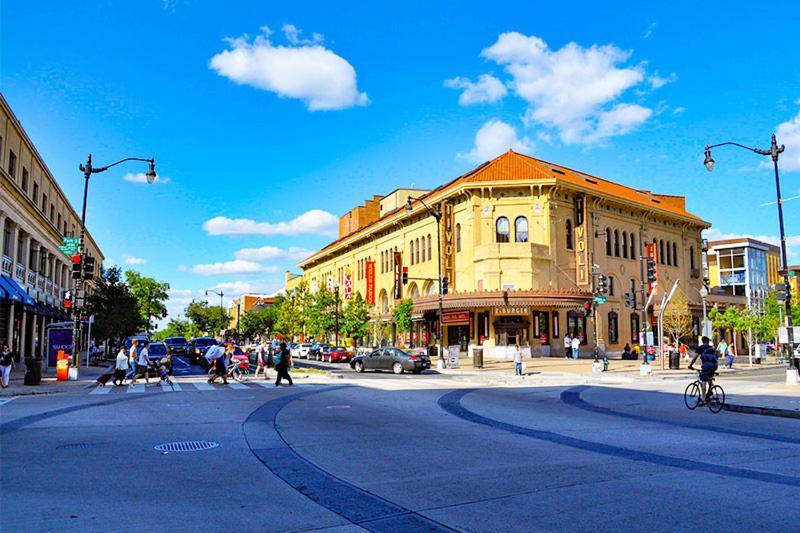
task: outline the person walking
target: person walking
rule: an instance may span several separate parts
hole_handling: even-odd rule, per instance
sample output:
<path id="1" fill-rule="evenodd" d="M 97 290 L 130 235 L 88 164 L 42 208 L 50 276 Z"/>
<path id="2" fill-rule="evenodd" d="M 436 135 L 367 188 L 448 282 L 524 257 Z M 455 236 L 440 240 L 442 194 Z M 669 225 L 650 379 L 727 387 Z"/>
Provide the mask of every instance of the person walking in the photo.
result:
<path id="1" fill-rule="evenodd" d="M 727 348 L 726 354 L 725 368 L 732 369 L 736 355 L 734 349 L 733 345 L 729 345 Z"/>
<path id="2" fill-rule="evenodd" d="M 284 378 L 288 381 L 290 386 L 294 384 L 288 370 L 291 366 L 291 352 L 287 347 L 285 342 L 281 342 L 275 367 L 277 374 L 277 378 L 275 383 L 275 387 L 280 386 L 281 382 Z"/>
<path id="3" fill-rule="evenodd" d="M 123 386 L 129 367 L 129 362 L 128 355 L 123 347 L 121 347 L 116 358 L 113 384 L 117 386 Z"/>
<path id="4" fill-rule="evenodd" d="M 138 345 L 138 340 L 132 340 L 131 346 L 129 350 L 129 364 L 130 370 L 126 376 L 126 378 L 132 379 L 136 376 L 137 372 Z"/>
<path id="5" fill-rule="evenodd" d="M 520 376 L 522 375 L 522 356 L 520 348 L 517 343 L 514 348 L 513 354 L 515 367 L 515 375 Z"/>
<path id="6" fill-rule="evenodd" d="M 15 365 L 13 353 L 7 345 L 4 345 L 0 357 L 0 386 L 4 389 L 9 387 L 10 377 L 10 371 Z"/>
<path id="7" fill-rule="evenodd" d="M 266 363 L 266 350 L 263 342 L 260 342 L 256 349 L 257 365 L 253 378 L 257 379 L 259 372 L 263 372 L 265 380 L 269 380 L 268 373 Z"/>
<path id="8" fill-rule="evenodd" d="M 231 345 L 224 347 L 218 345 L 210 347 L 206 353 L 206 357 L 211 363 L 214 369 L 214 373 L 208 380 L 209 384 L 216 382 L 217 378 L 222 378 L 223 384 L 228 384 L 227 375 L 227 356 L 233 352 L 233 346 Z"/>
<path id="9" fill-rule="evenodd" d="M 572 358 L 574 359 L 579 359 L 580 340 L 578 336 L 577 335 L 571 339 L 571 344 Z"/>
<path id="10" fill-rule="evenodd" d="M 130 383 L 130 385 L 135 384 L 138 378 L 143 375 L 145 379 L 146 386 L 149 385 L 149 366 L 151 362 L 149 358 L 149 341 L 145 341 L 144 346 L 139 353 L 137 363 L 137 368 L 138 372 Z"/>
<path id="11" fill-rule="evenodd" d="M 564 347 L 565 359 L 569 359 L 570 357 L 572 341 L 572 338 L 569 333 L 566 333 L 563 341 Z"/>

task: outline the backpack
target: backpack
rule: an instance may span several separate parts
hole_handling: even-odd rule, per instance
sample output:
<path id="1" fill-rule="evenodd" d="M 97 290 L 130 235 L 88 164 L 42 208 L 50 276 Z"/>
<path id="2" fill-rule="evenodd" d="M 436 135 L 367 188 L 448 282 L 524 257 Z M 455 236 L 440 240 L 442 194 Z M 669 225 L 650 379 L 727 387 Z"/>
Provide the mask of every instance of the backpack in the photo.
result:
<path id="1" fill-rule="evenodd" d="M 281 351 L 280 350 L 276 352 L 274 359 L 274 363 L 276 366 L 280 364 L 281 363 L 282 355 Z"/>

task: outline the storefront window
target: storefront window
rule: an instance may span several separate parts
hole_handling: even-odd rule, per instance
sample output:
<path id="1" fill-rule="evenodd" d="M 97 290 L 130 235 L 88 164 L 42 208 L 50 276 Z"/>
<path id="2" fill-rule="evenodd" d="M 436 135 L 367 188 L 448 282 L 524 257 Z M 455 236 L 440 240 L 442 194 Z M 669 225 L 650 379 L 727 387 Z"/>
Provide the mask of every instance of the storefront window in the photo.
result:
<path id="1" fill-rule="evenodd" d="M 527 319 L 521 316 L 502 316 L 496 318 L 494 324 L 496 337 L 495 341 L 497 346 L 512 346 L 516 344 L 523 345 L 528 345 L 528 329 L 530 325 Z"/>
<path id="2" fill-rule="evenodd" d="M 608 313 L 608 329 L 609 341 L 611 344 L 615 344 L 619 342 L 618 335 L 618 318 L 617 313 L 612 311 Z"/>
<path id="3" fill-rule="evenodd" d="M 570 311 L 567 314 L 567 331 L 571 337 L 578 336 L 582 345 L 587 344 L 586 325 L 586 317 L 582 312 Z"/>
<path id="4" fill-rule="evenodd" d="M 559 314 L 557 311 L 553 311 L 553 330 L 552 337 L 555 338 L 559 338 L 560 334 L 559 319 Z"/>
<path id="5" fill-rule="evenodd" d="M 539 340 L 544 345 L 550 344 L 549 325 L 549 313 L 545 311 L 533 311 L 533 332 L 534 340 Z"/>

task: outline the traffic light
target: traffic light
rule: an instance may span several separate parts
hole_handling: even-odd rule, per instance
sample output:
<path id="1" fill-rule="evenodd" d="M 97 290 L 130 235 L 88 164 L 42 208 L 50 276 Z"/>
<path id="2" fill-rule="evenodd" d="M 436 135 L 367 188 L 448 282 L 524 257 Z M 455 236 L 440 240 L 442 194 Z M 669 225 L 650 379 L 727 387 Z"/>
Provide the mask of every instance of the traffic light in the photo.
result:
<path id="1" fill-rule="evenodd" d="M 655 283 L 657 280 L 657 274 L 656 263 L 654 259 L 649 259 L 648 257 L 646 266 L 647 270 L 647 282 L 651 284 Z"/>
<path id="2" fill-rule="evenodd" d="M 95 263 L 95 258 L 92 256 L 86 256 L 83 261 L 83 280 L 90 280 L 94 277 Z"/>
<path id="3" fill-rule="evenodd" d="M 442 277 L 441 287 L 441 291 L 442 295 L 444 295 L 448 293 L 449 287 L 449 281 L 447 277 Z"/>
<path id="4" fill-rule="evenodd" d="M 625 293 L 625 306 L 634 309 L 636 308 L 636 293 L 634 292 L 627 292 L 629 293 Z"/>
<path id="5" fill-rule="evenodd" d="M 407 285 L 409 280 L 408 271 L 408 267 L 402 267 L 402 283 L 403 285 Z"/>
<path id="6" fill-rule="evenodd" d="M 788 288 L 787 284 L 783 283 L 777 283 L 774 287 L 777 301 L 785 302 L 787 298 Z"/>
<path id="7" fill-rule="evenodd" d="M 584 303 L 584 316 L 587 317 L 591 317 L 594 303 L 593 301 L 588 301 Z"/>
<path id="8" fill-rule="evenodd" d="M 63 307 L 66 309 L 71 309 L 72 307 L 72 293 L 70 290 L 66 290 L 64 294 L 63 303 Z"/>
<path id="9" fill-rule="evenodd" d="M 598 277 L 597 292 L 601 294 L 604 294 L 608 292 L 608 277 L 601 273 Z"/>
<path id="10" fill-rule="evenodd" d="M 82 275 L 82 258 L 80 254 L 74 254 L 72 257 L 72 279 L 77 280 L 81 279 Z"/>

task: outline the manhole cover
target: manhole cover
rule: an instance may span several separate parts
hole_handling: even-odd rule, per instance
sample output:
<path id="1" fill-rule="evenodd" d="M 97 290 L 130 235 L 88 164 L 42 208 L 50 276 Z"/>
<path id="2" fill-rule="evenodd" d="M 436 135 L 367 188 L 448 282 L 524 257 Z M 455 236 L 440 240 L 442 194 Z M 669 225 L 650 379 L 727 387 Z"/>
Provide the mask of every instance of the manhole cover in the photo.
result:
<path id="1" fill-rule="evenodd" d="M 218 447 L 219 443 L 211 441 L 176 441 L 178 442 L 163 443 L 155 446 L 154 449 L 163 452 L 189 452 L 206 450 Z"/>
<path id="2" fill-rule="evenodd" d="M 89 449 L 94 448 L 96 444 L 86 443 L 73 443 L 69 444 L 58 445 L 56 449 L 61 450 L 68 450 Z"/>

